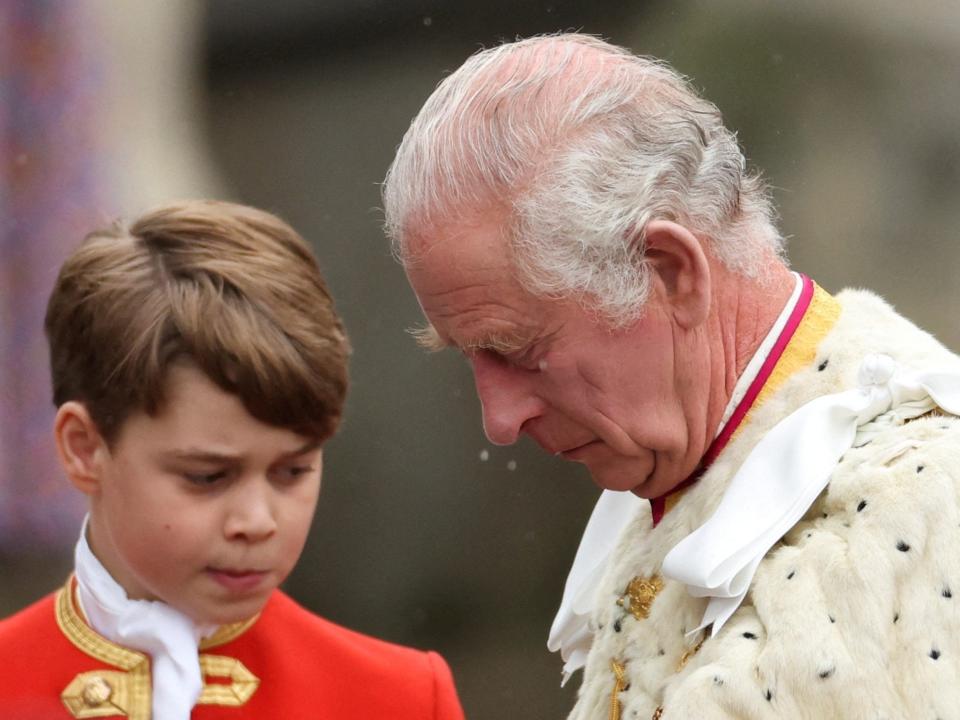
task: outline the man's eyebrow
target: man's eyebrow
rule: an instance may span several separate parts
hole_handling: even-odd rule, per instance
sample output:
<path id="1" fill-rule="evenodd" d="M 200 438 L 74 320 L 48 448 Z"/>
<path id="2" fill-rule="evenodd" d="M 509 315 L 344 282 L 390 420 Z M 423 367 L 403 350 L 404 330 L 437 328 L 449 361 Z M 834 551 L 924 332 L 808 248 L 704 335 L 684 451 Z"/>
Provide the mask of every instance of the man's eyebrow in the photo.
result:
<path id="1" fill-rule="evenodd" d="M 456 343 L 441 337 L 433 325 L 429 323 L 425 325 L 408 331 L 416 340 L 421 347 L 431 352 L 435 352 L 449 348 L 455 348 L 465 352 L 480 350 L 488 350 L 501 354 L 506 354 L 516 352 L 527 346 L 528 340 L 516 334 L 493 333 L 472 339 L 462 344 Z"/>
<path id="2" fill-rule="evenodd" d="M 466 349 L 471 350 L 488 350 L 503 355 L 518 352 L 527 346 L 529 342 L 528 339 L 516 334 L 491 334 L 474 340 L 467 345 Z"/>
<path id="3" fill-rule="evenodd" d="M 438 352 L 453 345 L 442 338 L 432 324 L 428 324 L 418 327 L 408 329 L 408 333 L 413 336 L 418 345 L 422 348 L 430 352 Z"/>

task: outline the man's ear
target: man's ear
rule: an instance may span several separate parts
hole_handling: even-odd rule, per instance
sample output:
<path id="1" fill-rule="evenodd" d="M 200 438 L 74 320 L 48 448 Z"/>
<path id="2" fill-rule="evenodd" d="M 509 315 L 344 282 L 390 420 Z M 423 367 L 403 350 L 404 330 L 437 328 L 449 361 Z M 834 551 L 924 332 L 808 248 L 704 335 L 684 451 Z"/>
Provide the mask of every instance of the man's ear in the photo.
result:
<path id="1" fill-rule="evenodd" d="M 653 220 L 645 226 L 646 257 L 663 285 L 668 305 L 672 309 L 674 317 L 682 327 L 689 329 L 700 325 L 708 316 L 711 299 L 711 274 L 708 259 L 701 243 L 693 233 L 680 224 L 667 220 Z"/>
<path id="2" fill-rule="evenodd" d="M 54 424 L 54 435 L 59 459 L 71 483 L 85 494 L 94 495 L 99 491 L 100 482 L 105 454 L 109 452 L 105 442 L 87 409 L 81 402 L 69 401 L 59 407 Z"/>

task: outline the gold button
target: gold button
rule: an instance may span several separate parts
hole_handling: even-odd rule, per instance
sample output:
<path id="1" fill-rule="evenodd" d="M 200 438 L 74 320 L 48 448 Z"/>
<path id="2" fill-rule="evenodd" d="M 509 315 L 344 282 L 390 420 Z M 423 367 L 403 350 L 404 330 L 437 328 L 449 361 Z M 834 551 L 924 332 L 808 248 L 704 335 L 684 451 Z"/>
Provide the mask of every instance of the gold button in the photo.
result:
<path id="1" fill-rule="evenodd" d="M 108 701 L 112 694 L 112 687 L 105 679 L 99 676 L 93 676 L 86 684 L 82 692 L 83 701 L 89 707 L 99 707 Z"/>

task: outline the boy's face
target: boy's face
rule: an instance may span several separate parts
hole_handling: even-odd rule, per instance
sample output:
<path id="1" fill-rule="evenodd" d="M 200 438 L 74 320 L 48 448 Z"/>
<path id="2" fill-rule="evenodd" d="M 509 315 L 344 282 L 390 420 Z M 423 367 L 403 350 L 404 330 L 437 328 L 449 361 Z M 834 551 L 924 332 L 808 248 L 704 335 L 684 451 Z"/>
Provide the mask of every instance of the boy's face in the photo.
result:
<path id="1" fill-rule="evenodd" d="M 271 592 L 286 578 L 300 555 L 308 533 L 320 489 L 322 454 L 319 444 L 293 432 L 262 423 L 250 415 L 237 397 L 223 391 L 192 365 L 176 365 L 169 371 L 166 402 L 160 413 L 152 417 L 140 412 L 127 419 L 112 449 L 99 448 L 98 483 L 91 500 L 90 543 L 95 554 L 132 599 L 160 599 L 198 621 L 222 624 L 247 619 L 261 610 Z"/>

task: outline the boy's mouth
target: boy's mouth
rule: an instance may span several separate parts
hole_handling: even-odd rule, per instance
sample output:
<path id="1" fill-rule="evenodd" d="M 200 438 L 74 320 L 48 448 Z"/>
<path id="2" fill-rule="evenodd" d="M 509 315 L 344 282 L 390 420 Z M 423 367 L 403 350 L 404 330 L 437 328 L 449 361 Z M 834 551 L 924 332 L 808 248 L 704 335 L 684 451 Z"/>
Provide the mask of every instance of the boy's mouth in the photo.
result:
<path id="1" fill-rule="evenodd" d="M 265 571 L 216 568 L 207 568 L 207 572 L 210 577 L 227 590 L 237 593 L 244 593 L 254 591 L 260 588 L 269 573 Z"/>

